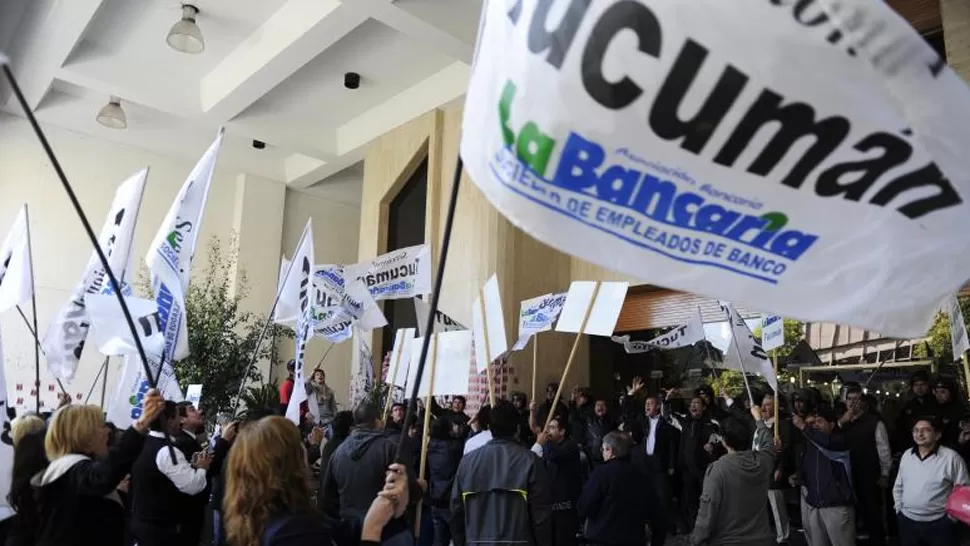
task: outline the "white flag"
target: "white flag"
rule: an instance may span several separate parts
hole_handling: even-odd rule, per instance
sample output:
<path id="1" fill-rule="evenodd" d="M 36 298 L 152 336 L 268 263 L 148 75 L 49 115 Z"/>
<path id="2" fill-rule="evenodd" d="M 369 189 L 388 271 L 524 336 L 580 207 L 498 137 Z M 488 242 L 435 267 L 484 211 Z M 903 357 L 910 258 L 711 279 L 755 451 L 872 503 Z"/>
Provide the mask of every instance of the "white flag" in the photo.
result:
<path id="1" fill-rule="evenodd" d="M 566 299 L 566 293 L 556 293 L 541 296 L 522 301 L 520 305 L 519 328 L 519 338 L 511 350 L 520 351 L 526 347 L 532 336 L 544 331 L 551 330 L 562 309 Z"/>
<path id="2" fill-rule="evenodd" d="M 724 367 L 750 374 L 757 374 L 763 377 L 776 393 L 778 391 L 778 382 L 774 372 L 773 366 L 767 355 L 756 339 L 742 317 L 737 312 L 731 303 L 719 302 L 731 326 L 732 339 L 724 357 Z"/>
<path id="3" fill-rule="evenodd" d="M 115 295 L 90 294 L 85 297 L 85 303 L 91 323 L 89 335 L 91 341 L 101 353 L 107 356 L 133 356 L 138 358 L 137 346 Z M 134 321 L 139 339 L 150 360 L 159 361 L 164 349 L 165 339 L 160 327 L 156 303 L 152 300 L 135 297 L 126 297 L 125 300 Z"/>
<path id="4" fill-rule="evenodd" d="M 24 205 L 7 235 L 3 244 L 0 248 L 0 313 L 30 300 L 32 292 L 32 265 L 30 259 L 30 253 L 28 235 L 29 231 L 26 205 Z"/>
<path id="5" fill-rule="evenodd" d="M 629 335 L 611 337 L 612 341 L 624 345 L 625 352 L 629 354 L 643 353 L 652 350 L 674 349 L 691 346 L 705 339 L 703 324 L 699 308 L 695 308 L 687 323 L 676 327 L 661 335 L 646 341 L 631 341 Z"/>
<path id="6" fill-rule="evenodd" d="M 273 314 L 273 321 L 274 323 L 294 328 L 299 313 L 297 308 L 293 307 L 294 302 L 285 302 L 278 299 Z M 277 293 L 282 292 L 288 270 L 291 262 L 284 256 L 281 259 L 280 273 L 279 273 Z"/>
<path id="7" fill-rule="evenodd" d="M 968 351 L 970 351 L 970 341 L 968 341 L 968 335 L 958 297 L 954 295 L 947 299 L 945 303 L 945 309 L 949 317 L 950 325 L 951 340 L 953 349 L 953 360 L 959 360 Z"/>
<path id="8" fill-rule="evenodd" d="M 10 491 L 13 468 L 13 443 L 10 433 L 10 421 L 14 414 L 9 404 L 6 385 L 4 360 L 2 339 L 0 339 L 0 419 L 3 425 L 3 431 L 0 435 L 0 520 L 6 519 L 14 515 L 14 511 L 10 506 L 7 497 Z"/>
<path id="9" fill-rule="evenodd" d="M 466 327 L 439 309 L 435 314 L 433 331 L 437 333 L 453 331 L 466 330 Z M 424 337 L 428 319 L 430 312 L 430 305 L 421 298 L 415 297 L 414 301 L 416 316 L 418 327 L 421 337 Z"/>
<path id="10" fill-rule="evenodd" d="M 360 401 L 364 399 L 374 383 L 374 376 L 372 352 L 367 341 L 365 336 L 359 331 L 356 338 L 358 357 L 352 361 L 350 392 L 350 408 L 356 408 Z"/>
<path id="11" fill-rule="evenodd" d="M 188 288 L 192 261 L 210 186 L 223 137 L 222 130 L 190 173 L 169 210 L 146 255 L 146 262 L 149 268 L 151 282 L 165 339 L 165 354 L 166 366 L 189 355 L 185 309 L 185 298 Z"/>
<path id="12" fill-rule="evenodd" d="M 84 346 L 90 325 L 90 319 L 84 304 L 85 295 L 112 292 L 107 274 L 96 252 L 93 250 L 80 281 L 69 298 L 47 330 L 42 343 L 46 356 L 48 370 L 56 377 L 66 381 L 73 380 Z M 107 258 L 112 271 L 120 282 L 131 273 L 133 256 L 131 250 L 137 220 L 148 172 L 147 167 L 131 176 L 118 187 L 97 242 Z"/>
<path id="13" fill-rule="evenodd" d="M 730 300 L 802 320 L 849 324 L 901 338 L 922 337 L 931 325 L 940 301 L 963 285 L 970 267 L 969 202 L 970 94 L 961 79 L 888 3 L 869 0 L 820 0 L 809 2 L 696 0 L 685 2 L 620 2 L 534 2 L 487 2 L 465 105 L 460 153 L 471 178 L 493 205 L 522 230 L 556 249 L 653 284 Z"/>
<path id="14" fill-rule="evenodd" d="M 315 289 L 313 281 L 314 254 L 312 232 L 312 218 L 306 224 L 299 246 L 294 254 L 291 269 L 279 298 L 290 303 L 297 302 L 296 306 L 300 311 L 296 326 L 296 340 L 294 382 L 294 388 L 286 412 L 286 417 L 298 426 L 300 425 L 300 404 L 308 399 L 304 369 L 305 346 L 312 334 L 312 303 L 315 299 Z M 311 414 L 318 420 L 316 404 L 308 404 Z"/>

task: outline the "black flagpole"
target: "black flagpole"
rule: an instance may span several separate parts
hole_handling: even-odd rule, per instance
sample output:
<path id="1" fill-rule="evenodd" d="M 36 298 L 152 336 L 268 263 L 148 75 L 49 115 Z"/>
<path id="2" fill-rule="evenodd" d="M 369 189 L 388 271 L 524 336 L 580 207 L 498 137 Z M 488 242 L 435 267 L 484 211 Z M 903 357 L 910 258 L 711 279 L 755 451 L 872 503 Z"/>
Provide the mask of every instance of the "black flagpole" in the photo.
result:
<path id="1" fill-rule="evenodd" d="M 439 300 L 452 231 L 461 177 L 463 169 L 463 161 L 460 154 L 457 158 L 443 236 L 441 249 L 435 281 L 430 302 L 430 311 L 428 315 L 422 346 L 414 383 L 408 403 L 402 430 L 397 447 L 395 459 L 398 463 L 403 463 L 402 455 L 408 436 L 408 424 L 416 410 L 416 404 L 418 393 L 428 354 L 430 342 L 434 328 L 434 320 L 438 308 Z M 430 411 L 429 407 L 424 411 Z"/>
<path id="2" fill-rule="evenodd" d="M 10 84 L 15 96 L 54 169 L 71 202 L 98 257 L 106 271 L 110 283 L 118 300 L 130 331 L 134 339 L 144 371 L 151 387 L 155 388 L 157 384 L 153 381 L 154 377 L 149 366 L 147 357 L 132 316 L 123 296 L 120 283 L 113 272 L 93 230 L 90 223 L 83 210 L 74 191 L 35 116 L 28 104 L 9 66 L 8 61 L 5 57 L 0 56 L 0 67 Z"/>
<path id="3" fill-rule="evenodd" d="M 35 401 L 36 413 L 40 415 L 40 341 L 37 335 L 38 328 L 37 317 L 36 292 L 35 286 L 33 260 L 29 213 L 27 204 L 25 202 L 24 207 L 24 212 L 26 224 L 26 232 L 28 259 L 30 263 L 31 283 L 31 297 L 33 326 L 32 331 L 34 335 L 35 345 Z"/>

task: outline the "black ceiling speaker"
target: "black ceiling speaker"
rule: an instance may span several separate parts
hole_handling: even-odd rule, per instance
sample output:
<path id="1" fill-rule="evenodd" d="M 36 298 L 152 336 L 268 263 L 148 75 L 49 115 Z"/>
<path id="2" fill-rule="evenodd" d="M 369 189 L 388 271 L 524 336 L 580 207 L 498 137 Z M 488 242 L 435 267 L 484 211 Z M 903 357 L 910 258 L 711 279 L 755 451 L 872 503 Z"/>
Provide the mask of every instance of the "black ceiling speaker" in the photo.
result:
<path id="1" fill-rule="evenodd" d="M 354 72 L 349 72 L 344 75 L 344 84 L 345 88 L 353 90 L 359 88 L 361 78 L 359 74 Z"/>
<path id="2" fill-rule="evenodd" d="M 261 150 L 265 149 L 266 145 L 264 141 L 256 140 L 254 139 L 252 142 L 252 146 L 254 149 Z"/>

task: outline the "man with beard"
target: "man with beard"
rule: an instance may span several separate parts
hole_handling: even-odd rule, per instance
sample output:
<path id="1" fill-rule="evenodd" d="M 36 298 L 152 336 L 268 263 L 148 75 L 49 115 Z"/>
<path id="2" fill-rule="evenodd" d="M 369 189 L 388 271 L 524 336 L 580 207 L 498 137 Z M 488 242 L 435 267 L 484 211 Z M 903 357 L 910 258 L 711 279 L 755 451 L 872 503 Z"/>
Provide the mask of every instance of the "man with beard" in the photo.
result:
<path id="1" fill-rule="evenodd" d="M 404 425 L 404 419 L 406 412 L 406 405 L 402 403 L 394 403 L 391 408 L 391 416 L 390 420 L 386 422 L 384 428 L 385 432 L 388 437 L 396 437 L 400 435 Z"/>
<path id="2" fill-rule="evenodd" d="M 669 403 L 665 403 L 662 409 L 662 413 L 669 423 L 681 433 L 679 450 L 678 467 L 681 478 L 681 524 L 686 532 L 691 532 L 698 512 L 704 477 L 708 466 L 713 459 L 717 431 L 707 415 L 707 407 L 703 398 L 695 395 L 690 402 L 688 415 L 683 416 L 670 412 Z M 667 394 L 667 402 L 677 394 L 677 389 L 670 389 Z"/>
<path id="3" fill-rule="evenodd" d="M 544 459 L 551 489 L 553 542 L 553 546 L 576 546 L 580 522 L 576 507 L 576 503 L 582 490 L 580 452 L 577 443 L 567 436 L 567 428 L 560 423 L 561 415 L 551 421 L 546 433 L 538 435 L 533 451 Z"/>
<path id="4" fill-rule="evenodd" d="M 897 440 L 896 445 L 900 446 L 904 451 L 914 446 L 913 439 L 911 432 L 916 419 L 922 416 L 935 414 L 936 400 L 930 388 L 929 376 L 925 370 L 919 370 L 912 374 L 909 381 L 911 395 L 904 405 L 897 422 L 896 429 Z"/>
<path id="5" fill-rule="evenodd" d="M 615 424 L 608 414 L 606 401 L 601 399 L 595 402 L 592 414 L 586 419 L 584 447 L 589 458 L 593 465 L 597 465 L 603 463 L 603 457 L 601 448 L 604 436 L 616 429 Z"/>

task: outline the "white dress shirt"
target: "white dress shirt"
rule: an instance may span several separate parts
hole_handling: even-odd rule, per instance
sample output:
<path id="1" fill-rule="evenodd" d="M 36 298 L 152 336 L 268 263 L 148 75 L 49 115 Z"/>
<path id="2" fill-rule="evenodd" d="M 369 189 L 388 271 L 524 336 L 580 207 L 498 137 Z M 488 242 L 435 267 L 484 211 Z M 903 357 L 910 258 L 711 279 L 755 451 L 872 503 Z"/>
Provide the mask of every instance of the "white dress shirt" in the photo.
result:
<path id="1" fill-rule="evenodd" d="M 653 455 L 655 450 L 657 434 L 657 430 L 660 422 L 660 415 L 658 414 L 657 416 L 649 417 L 649 431 L 646 444 L 646 451 L 647 455 Z"/>
<path id="2" fill-rule="evenodd" d="M 463 455 L 465 455 L 481 447 L 493 439 L 492 434 L 489 430 L 485 430 L 468 439 L 465 444 Z"/>
<path id="3" fill-rule="evenodd" d="M 161 473 L 170 479 L 180 492 L 190 495 L 194 495 L 202 491 L 207 486 L 206 470 L 193 468 L 182 452 L 170 445 L 159 449 L 155 458 L 156 466 Z M 150 431 L 149 435 L 156 438 L 166 438 L 163 433 L 156 431 Z M 173 464 L 172 457 L 173 453 L 175 460 Z M 167 438 L 170 443 L 173 439 Z"/>

